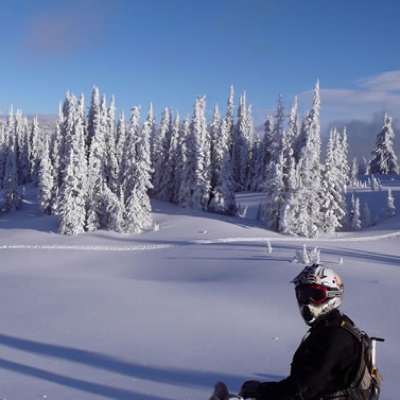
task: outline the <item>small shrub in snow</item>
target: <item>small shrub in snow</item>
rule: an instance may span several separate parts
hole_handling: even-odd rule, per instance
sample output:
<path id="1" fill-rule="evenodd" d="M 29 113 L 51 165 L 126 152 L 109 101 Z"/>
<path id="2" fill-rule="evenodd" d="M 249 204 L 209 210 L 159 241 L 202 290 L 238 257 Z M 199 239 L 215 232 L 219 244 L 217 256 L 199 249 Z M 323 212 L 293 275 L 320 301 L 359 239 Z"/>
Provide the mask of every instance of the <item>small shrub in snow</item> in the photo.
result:
<path id="1" fill-rule="evenodd" d="M 307 250 L 307 246 L 304 244 L 302 248 L 296 250 L 295 256 L 293 261 L 297 263 L 306 264 L 319 263 L 320 261 L 320 249 L 316 247 L 309 251 Z"/>
<path id="2" fill-rule="evenodd" d="M 241 209 L 239 209 L 238 214 L 239 217 L 244 219 L 245 218 L 246 218 L 248 207 L 247 205 L 243 210 Z"/>

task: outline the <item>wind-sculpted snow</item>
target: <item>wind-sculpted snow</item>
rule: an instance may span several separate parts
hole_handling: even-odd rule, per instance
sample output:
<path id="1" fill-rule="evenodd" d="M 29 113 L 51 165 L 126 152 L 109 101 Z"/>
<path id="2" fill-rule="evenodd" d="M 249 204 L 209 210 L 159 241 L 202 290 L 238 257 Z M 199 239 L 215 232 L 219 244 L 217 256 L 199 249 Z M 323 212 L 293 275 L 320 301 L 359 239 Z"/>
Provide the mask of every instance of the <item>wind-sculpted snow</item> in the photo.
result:
<path id="1" fill-rule="evenodd" d="M 132 246 L 116 246 L 94 245 L 4 245 L 0 246 L 0 250 L 60 250 L 71 250 L 94 251 L 133 251 L 154 250 L 168 248 L 173 246 L 171 245 L 163 245 L 154 245 Z"/>
<path id="2" fill-rule="evenodd" d="M 90 251 L 119 252 L 142 251 L 160 250 L 185 245 L 203 245 L 223 243 L 269 242 L 330 242 L 356 242 L 375 241 L 395 238 L 400 236 L 400 231 L 393 232 L 377 235 L 361 237 L 335 237 L 315 238 L 293 237 L 269 237 L 262 238 L 258 237 L 242 238 L 203 239 L 188 241 L 184 244 L 180 243 L 162 244 L 120 246 L 104 245 L 1 245 L 0 250 L 69 250 Z"/>

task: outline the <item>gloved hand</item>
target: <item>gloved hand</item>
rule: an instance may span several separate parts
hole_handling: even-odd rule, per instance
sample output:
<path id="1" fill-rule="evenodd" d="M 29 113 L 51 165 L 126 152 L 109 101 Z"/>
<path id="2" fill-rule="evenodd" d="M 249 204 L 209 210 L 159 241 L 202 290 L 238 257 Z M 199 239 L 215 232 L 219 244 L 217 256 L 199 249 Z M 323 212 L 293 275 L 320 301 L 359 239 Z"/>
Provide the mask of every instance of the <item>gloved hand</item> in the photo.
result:
<path id="1" fill-rule="evenodd" d="M 258 389 L 260 385 L 260 381 L 252 380 L 244 382 L 240 390 L 239 395 L 245 399 L 250 398 L 252 398 L 256 399 L 258 395 Z"/>

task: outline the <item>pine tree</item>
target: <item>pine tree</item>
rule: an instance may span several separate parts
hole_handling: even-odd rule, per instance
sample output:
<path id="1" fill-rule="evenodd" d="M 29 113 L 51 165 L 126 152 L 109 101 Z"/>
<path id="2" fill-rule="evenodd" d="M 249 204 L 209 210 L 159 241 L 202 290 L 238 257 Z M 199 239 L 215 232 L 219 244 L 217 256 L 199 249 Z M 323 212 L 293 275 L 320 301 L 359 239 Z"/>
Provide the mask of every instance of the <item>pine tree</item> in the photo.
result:
<path id="1" fill-rule="evenodd" d="M 85 139 L 85 147 L 88 154 L 90 150 L 93 138 L 98 134 L 99 127 L 100 121 L 99 123 L 100 109 L 100 98 L 99 89 L 95 86 L 93 86 L 91 101 L 89 109 L 88 118 L 87 131 L 87 135 Z"/>
<path id="2" fill-rule="evenodd" d="M 151 179 L 151 170 L 149 150 L 149 138 L 143 137 L 139 128 L 140 113 L 139 113 L 140 107 L 134 107 L 132 110 L 129 130 L 124 148 L 123 163 L 124 167 L 122 170 L 124 175 L 123 184 L 124 182 L 123 191 L 125 197 L 124 222 L 124 233 L 138 233 L 145 229 L 150 228 L 152 223 L 151 216 L 151 206 L 148 191 L 152 188 Z"/>
<path id="3" fill-rule="evenodd" d="M 358 197 L 356 197 L 353 193 L 351 201 L 351 207 L 349 215 L 350 217 L 350 228 L 353 232 L 354 231 L 361 229 L 362 224 L 361 220 L 360 205 L 360 201 Z"/>
<path id="4" fill-rule="evenodd" d="M 383 124 L 380 131 L 377 136 L 375 147 L 372 152 L 372 159 L 369 166 L 370 174 L 399 174 L 399 168 L 396 156 L 393 147 L 393 142 L 395 135 L 392 125 L 392 118 L 385 114 Z"/>
<path id="5" fill-rule="evenodd" d="M 19 190 L 18 185 L 17 158 L 15 128 L 15 119 L 13 113 L 13 108 L 11 105 L 10 107 L 6 123 L 6 135 L 8 146 L 5 163 L 3 183 L 5 204 L 3 209 L 7 212 L 12 211 L 16 211 L 20 209 L 22 205 L 22 194 Z"/>
<path id="6" fill-rule="evenodd" d="M 243 190 L 247 189 L 248 170 L 250 161 L 251 137 L 253 130 L 251 116 L 249 116 L 249 111 L 246 105 L 246 94 L 244 93 L 240 98 L 237 119 L 236 125 L 234 126 L 233 133 L 232 158 L 233 174 L 234 181 L 237 183 L 237 190 Z"/>
<path id="7" fill-rule="evenodd" d="M 120 114 L 117 126 L 116 139 L 116 156 L 119 167 L 121 166 L 121 164 L 123 153 L 126 137 L 126 132 L 125 115 L 123 109 Z"/>
<path id="8" fill-rule="evenodd" d="M 29 156 L 29 144 L 28 123 L 27 118 L 24 118 L 21 111 L 17 110 L 15 121 L 15 131 L 17 147 L 17 162 L 18 180 L 19 186 L 30 182 L 31 178 L 31 174 Z M 39 123 L 36 121 L 37 125 Z"/>
<path id="9" fill-rule="evenodd" d="M 191 151 L 193 155 L 194 166 L 191 189 L 192 193 L 191 200 L 191 204 L 192 208 L 197 209 L 207 210 L 210 198 L 211 180 L 211 172 L 210 168 L 211 164 L 211 150 L 210 139 L 205 116 L 205 112 L 206 106 L 205 97 L 200 97 L 195 100 L 194 112 L 190 127 L 191 131 L 191 135 L 193 139 Z"/>
<path id="10" fill-rule="evenodd" d="M 84 100 L 82 95 L 78 104 L 74 95 L 69 95 L 69 104 L 66 108 L 66 121 L 70 121 L 71 128 L 66 127 L 67 136 L 65 138 L 65 146 L 64 163 L 66 167 L 60 189 L 60 199 L 58 203 L 58 212 L 60 216 L 60 225 L 59 230 L 61 234 L 72 235 L 79 234 L 85 232 L 86 222 L 86 211 L 88 187 L 87 182 L 88 175 L 85 146 L 85 139 Z"/>
<path id="11" fill-rule="evenodd" d="M 192 184 L 190 173 L 191 168 L 190 155 L 190 151 L 189 153 L 191 136 L 190 133 L 190 121 L 188 115 L 181 125 L 180 128 L 178 143 L 177 162 L 177 167 L 180 172 L 179 177 L 179 183 L 177 197 L 177 202 L 181 207 L 185 208 L 190 206 L 191 196 L 191 182 Z"/>
<path id="12" fill-rule="evenodd" d="M 327 149 L 325 163 L 322 173 L 321 188 L 321 221 L 322 223 L 321 230 L 327 233 L 333 233 L 342 227 L 342 222 L 346 214 L 346 205 L 345 201 L 346 185 L 346 180 L 343 174 L 343 147 L 337 130 L 333 129 L 330 134 Z"/>
<path id="13" fill-rule="evenodd" d="M 281 211 L 285 198 L 285 189 L 283 180 L 282 157 L 276 161 L 270 160 L 268 183 L 266 187 L 266 194 L 264 200 L 260 218 L 265 224 L 267 228 L 277 231 L 280 227 Z"/>
<path id="14" fill-rule="evenodd" d="M 285 201 L 285 220 L 290 222 L 293 225 L 289 226 L 289 222 L 285 222 L 285 230 L 290 233 L 308 237 L 315 237 L 321 229 L 323 225 L 321 213 L 321 167 L 320 160 L 321 144 L 319 115 L 320 105 L 319 82 L 317 81 L 314 91 L 313 105 L 311 109 L 303 120 L 299 137 L 298 143 L 300 151 L 300 157 L 297 165 L 298 175 L 300 179 L 298 187 L 290 192 L 287 204 Z"/>
<path id="15" fill-rule="evenodd" d="M 29 136 L 29 168 L 30 168 L 29 175 L 34 185 L 37 186 L 38 184 L 38 172 L 40 160 L 40 156 L 39 152 L 41 143 L 40 138 L 41 134 L 37 115 L 35 116 L 32 122 L 32 125 Z"/>
<path id="16" fill-rule="evenodd" d="M 170 113 L 168 108 L 165 108 L 163 113 L 158 131 L 154 141 L 153 156 L 154 173 L 153 182 L 153 192 L 155 196 L 163 200 L 167 200 L 168 196 L 162 185 L 168 178 L 165 171 L 166 165 L 168 158 L 168 152 L 170 144 L 171 137 L 170 126 Z"/>
<path id="17" fill-rule="evenodd" d="M 386 207 L 386 211 L 385 213 L 387 217 L 392 217 L 396 215 L 396 210 L 394 197 L 391 189 L 388 189 L 387 203 Z"/>
<path id="18" fill-rule="evenodd" d="M 107 129 L 105 133 L 106 154 L 105 167 L 105 173 L 106 183 L 111 192 L 118 195 L 119 181 L 119 165 L 116 146 L 115 114 L 115 99 L 113 95 L 109 107 L 107 111 Z"/>
<path id="19" fill-rule="evenodd" d="M 104 214 L 101 201 L 103 193 L 102 193 L 106 184 L 105 164 L 106 154 L 106 148 L 105 137 L 108 127 L 107 109 L 106 105 L 105 96 L 103 96 L 99 109 L 99 115 L 95 118 L 96 124 L 96 128 L 91 139 L 90 144 L 88 163 L 88 187 L 87 206 L 86 229 L 88 231 L 94 231 L 102 227 L 103 222 L 107 219 Z"/>
<path id="20" fill-rule="evenodd" d="M 213 134 L 214 139 L 213 143 L 214 165 L 216 169 L 214 171 L 214 183 L 212 187 L 211 200 L 209 206 L 210 211 L 222 214 L 231 215 L 236 215 L 238 210 L 235 195 L 235 183 L 233 179 L 233 172 L 230 155 L 229 144 L 229 137 L 226 124 L 219 124 L 217 123 L 219 113 L 218 111 L 214 113 L 214 122 L 211 131 Z"/>
<path id="21" fill-rule="evenodd" d="M 38 175 L 38 187 L 39 191 L 38 196 L 38 200 L 41 210 L 46 214 L 52 214 L 52 208 L 51 204 L 54 187 L 54 178 L 52 169 L 53 169 L 50 158 L 49 153 L 49 138 L 45 138 L 43 145 L 43 148 L 39 164 Z"/>

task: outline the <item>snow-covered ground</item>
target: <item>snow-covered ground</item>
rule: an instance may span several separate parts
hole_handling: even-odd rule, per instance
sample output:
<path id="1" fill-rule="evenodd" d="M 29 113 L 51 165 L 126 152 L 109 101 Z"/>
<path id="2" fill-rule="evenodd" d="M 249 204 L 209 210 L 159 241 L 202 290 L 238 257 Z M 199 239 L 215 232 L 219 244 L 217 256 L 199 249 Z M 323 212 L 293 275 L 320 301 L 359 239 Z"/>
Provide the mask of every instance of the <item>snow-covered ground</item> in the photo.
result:
<path id="1" fill-rule="evenodd" d="M 57 235 L 57 217 L 41 216 L 34 199 L 34 190 L 27 188 L 27 199 L 21 212 L 0 215 L 0 399 L 21 400 L 44 398 L 57 400 L 86 399 L 152 400 L 159 399 L 207 400 L 215 381 L 223 379 L 234 393 L 245 379 L 279 380 L 288 374 L 291 357 L 307 329 L 298 312 L 291 280 L 304 265 L 293 262 L 296 251 L 306 244 L 309 249 L 319 246 L 322 261 L 339 272 L 345 282 L 345 295 L 342 309 L 369 333 L 387 339 L 378 349 L 378 365 L 384 378 L 381 400 L 399 400 L 397 385 L 400 379 L 400 320 L 398 311 L 400 295 L 400 215 L 380 222 L 377 226 L 358 232 L 348 232 L 313 240 L 285 236 L 262 229 L 254 218 L 261 195 L 243 194 L 238 195 L 241 206 L 250 205 L 245 218 L 234 218 L 184 210 L 170 204 L 153 201 L 153 217 L 161 229 L 134 236 L 124 236 L 104 231 L 72 237 Z M 380 213 L 386 198 L 386 185 L 382 191 L 359 190 L 357 194 L 368 200 L 371 212 Z M 394 182 L 390 183 L 400 210 L 400 187 Z"/>

